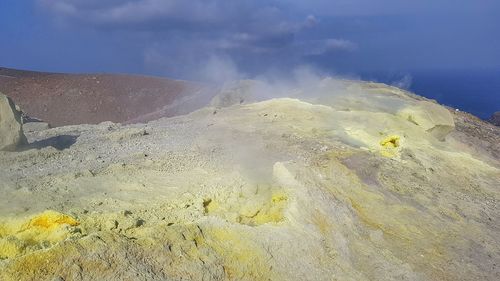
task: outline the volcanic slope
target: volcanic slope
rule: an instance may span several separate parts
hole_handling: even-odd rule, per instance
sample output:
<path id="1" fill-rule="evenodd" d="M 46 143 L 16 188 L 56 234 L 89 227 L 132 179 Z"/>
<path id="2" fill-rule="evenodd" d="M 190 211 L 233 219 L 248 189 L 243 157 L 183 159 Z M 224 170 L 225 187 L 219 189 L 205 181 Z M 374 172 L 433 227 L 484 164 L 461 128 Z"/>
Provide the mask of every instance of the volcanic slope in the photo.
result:
<path id="1" fill-rule="evenodd" d="M 103 74 L 71 74 L 47 73 L 0 68 L 0 91 L 14 100 L 28 116 L 40 119 L 54 126 L 85 124 L 95 124 L 106 121 L 125 123 L 145 122 L 163 117 L 168 117 L 191 112 L 204 106 L 214 94 L 214 87 L 198 83 L 154 77 L 131 75 Z"/>
<path id="2" fill-rule="evenodd" d="M 289 96 L 246 103 L 230 94 L 246 96 L 248 90 L 226 92 L 209 106 L 187 115 L 156 120 L 143 125 L 121 125 L 108 122 L 97 125 L 67 126 L 27 133 L 30 145 L 17 152 L 0 152 L 0 280 L 451 280 L 500 280 L 500 162 L 491 152 L 495 145 L 475 147 L 468 129 L 457 132 L 457 117 L 438 104 L 382 84 L 325 79 L 312 86 L 294 90 Z M 499 142 L 497 131 L 482 141 Z"/>

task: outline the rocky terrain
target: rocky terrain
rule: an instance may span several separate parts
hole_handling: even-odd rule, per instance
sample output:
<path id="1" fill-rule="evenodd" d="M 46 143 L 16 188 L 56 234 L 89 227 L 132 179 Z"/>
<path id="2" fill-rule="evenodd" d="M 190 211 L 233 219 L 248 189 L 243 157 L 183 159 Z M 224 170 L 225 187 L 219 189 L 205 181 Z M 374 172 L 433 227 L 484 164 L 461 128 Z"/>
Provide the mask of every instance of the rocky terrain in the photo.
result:
<path id="1" fill-rule="evenodd" d="M 271 87 L 255 81 L 242 81 L 227 85 L 207 106 L 189 114 L 155 120 L 145 124 L 122 125 L 110 122 L 93 125 L 77 125 L 54 128 L 36 127 L 24 128 L 28 144 L 18 144 L 17 151 L 0 151 L 0 280 L 500 280 L 500 166 L 499 157 L 500 129 L 464 113 L 451 111 L 433 102 L 404 91 L 381 84 L 331 79 L 323 80 L 289 89 Z"/>
<path id="2" fill-rule="evenodd" d="M 494 113 L 489 120 L 489 122 L 490 122 L 495 125 L 498 126 L 500 126 L 500 111 L 498 111 Z"/>
<path id="3" fill-rule="evenodd" d="M 163 117 L 168 117 L 188 113 L 205 105 L 214 94 L 214 87 L 198 83 L 145 76 L 106 74 L 66 74 L 37 72 L 0 68 L 0 91 L 12 98 L 23 110 L 27 115 L 44 121 L 53 126 L 84 124 L 95 124 L 105 121 L 129 123 L 145 122 Z"/>

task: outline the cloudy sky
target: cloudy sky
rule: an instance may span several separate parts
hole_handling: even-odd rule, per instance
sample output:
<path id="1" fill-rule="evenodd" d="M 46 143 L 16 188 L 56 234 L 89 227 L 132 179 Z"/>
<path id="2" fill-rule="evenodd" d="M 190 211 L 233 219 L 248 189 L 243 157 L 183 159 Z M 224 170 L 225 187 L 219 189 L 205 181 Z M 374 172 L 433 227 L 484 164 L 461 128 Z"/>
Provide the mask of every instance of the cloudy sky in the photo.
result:
<path id="1" fill-rule="evenodd" d="M 353 74 L 369 71 L 401 71 L 467 69 L 500 69 L 500 0 L 289 0 L 32 0 L 0 0 L 0 66 L 49 71 L 72 72 L 113 72 L 161 75 L 179 78 L 194 78 L 209 65 L 215 65 L 222 69 L 237 69 L 242 73 L 253 75 L 270 71 L 285 71 L 300 65 L 309 65 L 329 72 Z"/>

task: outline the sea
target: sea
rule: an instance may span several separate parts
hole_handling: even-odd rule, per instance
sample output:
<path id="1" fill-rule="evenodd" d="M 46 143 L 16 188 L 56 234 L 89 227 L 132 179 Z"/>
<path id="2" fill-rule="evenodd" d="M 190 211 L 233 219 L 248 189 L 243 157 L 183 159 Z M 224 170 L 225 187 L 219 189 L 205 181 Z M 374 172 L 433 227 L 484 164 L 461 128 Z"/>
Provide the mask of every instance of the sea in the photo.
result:
<path id="1" fill-rule="evenodd" d="M 435 100 L 440 103 L 472 114 L 485 120 L 489 119 L 493 113 L 500 110 L 500 70 L 445 70 L 435 71 L 418 71 L 401 73 L 374 72 L 361 74 L 361 79 L 366 80 L 375 81 L 397 86 L 408 90 L 419 95 Z"/>

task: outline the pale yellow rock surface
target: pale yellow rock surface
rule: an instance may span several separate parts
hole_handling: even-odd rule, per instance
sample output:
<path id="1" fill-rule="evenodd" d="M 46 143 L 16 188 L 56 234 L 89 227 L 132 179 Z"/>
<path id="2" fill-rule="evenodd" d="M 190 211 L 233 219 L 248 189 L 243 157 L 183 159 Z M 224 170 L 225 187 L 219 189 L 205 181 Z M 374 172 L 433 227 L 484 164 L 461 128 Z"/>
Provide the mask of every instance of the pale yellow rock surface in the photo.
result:
<path id="1" fill-rule="evenodd" d="M 212 280 L 498 280 L 500 275 L 500 189 L 500 163 L 489 155 L 472 153 L 463 142 L 452 134 L 440 141 L 426 127 L 416 124 L 400 113 L 409 106 L 416 116 L 425 116 L 428 109 L 416 106 L 423 100 L 397 89 L 379 84 L 326 79 L 313 87 L 297 89 L 287 98 L 264 99 L 259 102 L 215 108 L 208 107 L 184 116 L 127 126 L 109 123 L 54 128 L 27 134 L 31 143 L 51 143 L 43 140 L 75 140 L 65 146 L 47 145 L 16 153 L 0 152 L 0 280 Z"/>
<path id="2" fill-rule="evenodd" d="M 18 145 L 25 143 L 26 140 L 22 129 L 22 125 L 21 114 L 16 107 L 12 100 L 8 97 L 0 93 L 0 150 L 15 150 Z"/>
<path id="3" fill-rule="evenodd" d="M 419 101 L 414 105 L 406 107 L 399 112 L 399 115 L 413 123 L 420 126 L 440 140 L 444 140 L 445 138 L 455 127 L 453 118 L 448 110 L 437 104 L 427 101 Z"/>

